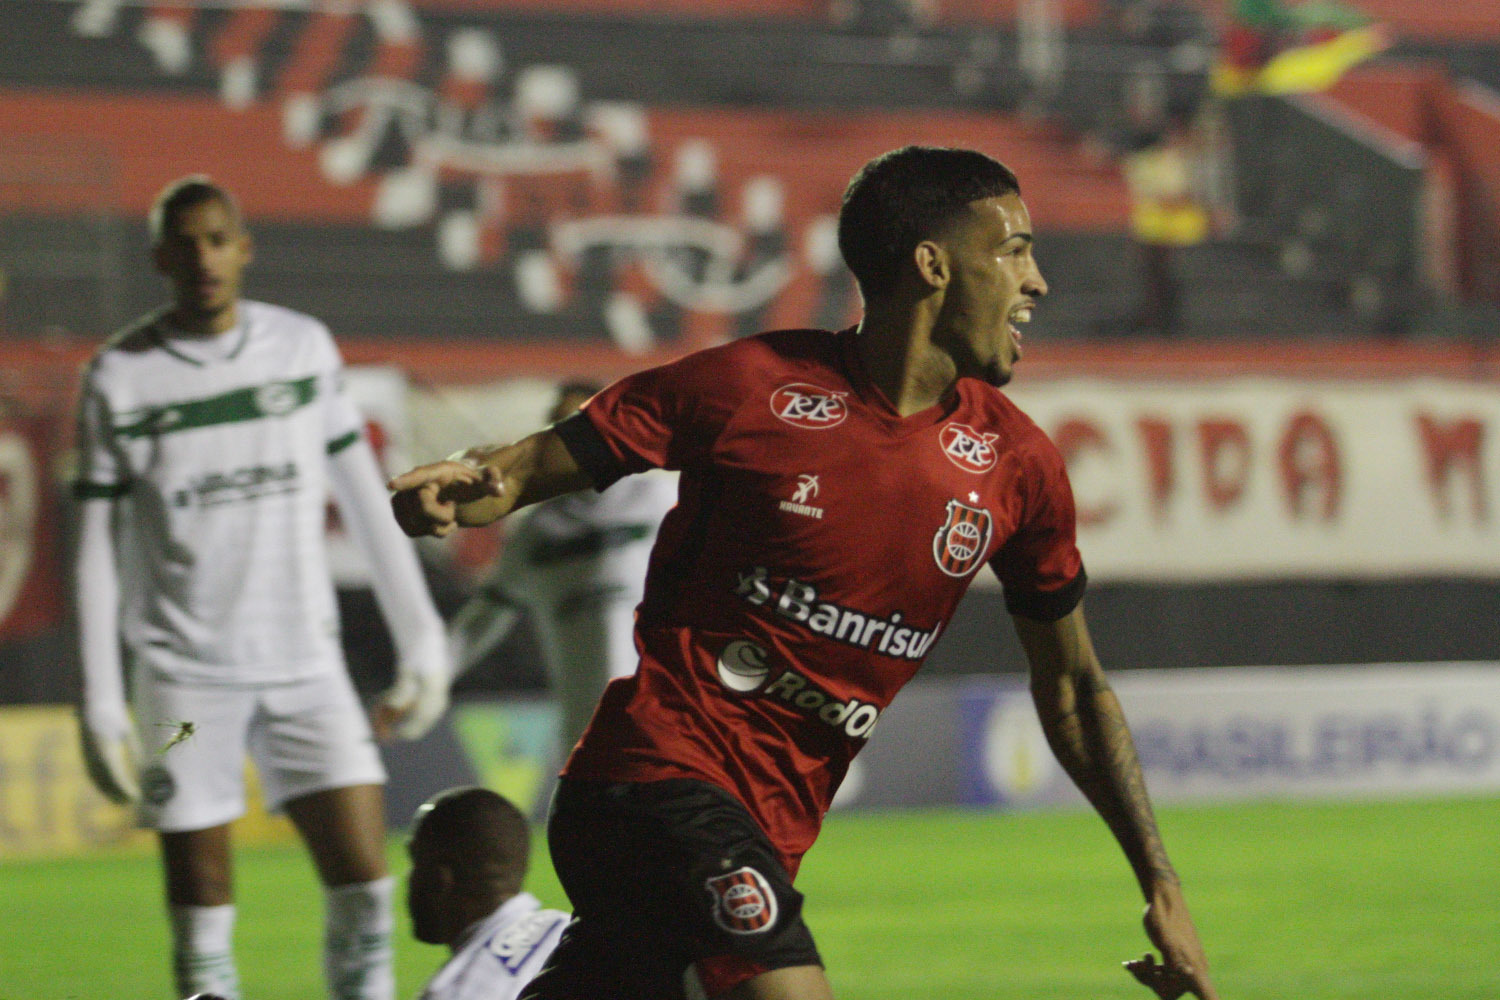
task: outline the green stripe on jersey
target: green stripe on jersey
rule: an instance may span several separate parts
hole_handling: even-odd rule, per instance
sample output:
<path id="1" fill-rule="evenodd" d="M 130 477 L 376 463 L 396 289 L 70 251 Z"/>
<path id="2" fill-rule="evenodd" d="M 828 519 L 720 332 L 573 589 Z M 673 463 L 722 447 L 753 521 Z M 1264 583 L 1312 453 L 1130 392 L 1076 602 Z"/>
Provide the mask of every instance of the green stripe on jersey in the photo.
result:
<path id="1" fill-rule="evenodd" d="M 356 430 L 352 430 L 347 433 L 327 443 L 326 448 L 328 454 L 333 455 L 352 445 L 360 439 L 360 431 Z"/>
<path id="2" fill-rule="evenodd" d="M 277 382 L 235 390 L 218 396 L 155 406 L 127 414 L 114 428 L 116 435 L 127 438 L 149 437 L 221 424 L 242 422 L 285 415 L 313 401 L 317 394 L 316 375 L 296 380 Z"/>
<path id="3" fill-rule="evenodd" d="M 111 499 L 119 497 L 129 492 L 129 487 L 124 484 L 108 484 L 80 481 L 75 481 L 73 485 L 73 494 L 76 499 L 84 500 L 91 499 Z"/>

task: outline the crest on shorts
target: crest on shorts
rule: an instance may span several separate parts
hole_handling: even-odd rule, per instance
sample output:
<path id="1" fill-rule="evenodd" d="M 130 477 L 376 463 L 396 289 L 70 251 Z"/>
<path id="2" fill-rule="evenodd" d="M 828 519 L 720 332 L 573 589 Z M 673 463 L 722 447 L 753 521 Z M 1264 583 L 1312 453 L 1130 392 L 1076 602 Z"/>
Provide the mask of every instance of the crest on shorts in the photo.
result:
<path id="1" fill-rule="evenodd" d="M 768 881 L 754 868 L 746 866 L 729 873 L 706 880 L 705 886 L 713 897 L 713 917 L 718 926 L 733 934 L 752 934 L 768 930 L 775 921 L 777 914 L 776 900 Z"/>
<path id="2" fill-rule="evenodd" d="M 934 536 L 933 553 L 938 566 L 945 574 L 955 577 L 967 576 L 975 569 L 989 546 L 993 529 L 990 512 L 981 508 L 973 507 L 951 499 L 946 506 L 946 521 Z"/>
<path id="3" fill-rule="evenodd" d="M 153 805 L 162 805 L 174 796 L 176 790 L 173 776 L 162 766 L 157 765 L 146 768 L 140 775 L 141 794 L 145 801 Z"/>

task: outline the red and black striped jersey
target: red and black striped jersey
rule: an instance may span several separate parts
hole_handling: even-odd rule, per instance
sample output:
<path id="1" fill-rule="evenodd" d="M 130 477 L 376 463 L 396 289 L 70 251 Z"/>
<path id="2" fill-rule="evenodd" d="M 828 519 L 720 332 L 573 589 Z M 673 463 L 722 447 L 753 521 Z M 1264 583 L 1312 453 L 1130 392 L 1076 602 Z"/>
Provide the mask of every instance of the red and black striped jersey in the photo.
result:
<path id="1" fill-rule="evenodd" d="M 657 467 L 681 470 L 679 503 L 665 518 L 652 555 L 635 634 L 642 661 L 636 675 L 612 682 L 564 771 L 569 776 L 631 781 L 691 776 L 736 793 L 795 870 L 851 761 L 896 693 L 917 672 L 976 573 L 986 561 L 999 574 L 1011 612 L 1046 621 L 1064 616 L 1080 601 L 1085 579 L 1075 539 L 1075 508 L 1061 455 L 1039 428 L 995 387 L 962 378 L 948 399 L 902 419 L 864 372 L 855 349 L 856 331 L 792 330 L 739 340 L 621 379 L 557 428 L 572 454 L 601 489 L 623 475 Z"/>

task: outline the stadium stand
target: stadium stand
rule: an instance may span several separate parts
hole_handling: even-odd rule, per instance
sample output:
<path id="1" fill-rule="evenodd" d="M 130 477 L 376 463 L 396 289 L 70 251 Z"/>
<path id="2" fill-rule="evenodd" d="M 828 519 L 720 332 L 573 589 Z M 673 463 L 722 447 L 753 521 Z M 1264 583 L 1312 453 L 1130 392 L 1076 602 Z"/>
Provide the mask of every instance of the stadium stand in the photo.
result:
<path id="1" fill-rule="evenodd" d="M 1390 28 L 1394 44 L 1320 94 L 1212 99 L 1207 85 L 1225 7 L 1216 1 L 1135 3 L 1066 0 L 1045 24 L 1026 20 L 1022 2 L 858 0 L 412 0 L 373 4 L 154 4 L 129 0 L 0 0 L 0 338 L 9 342 L 0 416 L 33 437 L 67 422 L 72 371 L 93 342 L 158 299 L 158 281 L 142 265 L 145 207 L 167 178 L 202 169 L 241 194 L 258 246 L 249 293 L 317 314 L 336 330 L 357 363 L 409 359 L 415 377 L 436 381 L 554 373 L 571 365 L 607 373 L 759 327 L 847 322 L 858 304 L 831 242 L 830 221 L 851 165 L 904 141 L 954 142 L 991 148 L 1017 168 L 1040 232 L 1039 257 L 1055 288 L 1038 321 L 1051 345 L 1026 363 L 1041 375 L 1118 373 L 1122 344 L 1156 359 L 1156 372 L 1254 367 L 1270 355 L 1326 377 L 1361 366 L 1334 346 L 1405 340 L 1390 369 L 1492 377 L 1500 298 L 1500 96 L 1500 3 L 1450 5 L 1371 0 L 1360 7 Z M 1224 663 L 1235 653 L 1210 641 L 1241 626 L 1266 639 L 1252 654 L 1266 663 L 1383 650 L 1433 656 L 1377 624 L 1430 589 L 1384 580 L 1350 598 L 1339 582 L 1287 588 L 1098 588 L 1112 662 L 1138 666 L 1128 650 L 1167 602 L 1207 603 L 1171 656 Z M 1166 120 L 1207 123 L 1192 168 L 1214 181 L 1195 191 L 1208 231 L 1169 252 L 1182 301 L 1171 333 L 1137 323 L 1144 265 L 1127 162 L 1163 131 L 1138 120 L 1144 96 Z M 4 634 L 9 662 L 58 663 L 65 639 L 54 630 L 59 528 L 53 524 L 25 554 L 51 567 L 24 602 L 39 625 Z M 58 681 L 22 671 L 0 676 L 1 695 L 39 701 Z M 1346 603 L 1359 604 L 1353 638 L 1320 641 L 1317 624 Z M 1457 615 L 1490 599 L 1494 588 L 1457 586 L 1435 599 Z M 1448 655 L 1483 656 L 1489 633 L 1455 629 Z M 40 468 L 62 463 L 67 443 L 48 431 Z M 938 671 L 989 666 L 942 660 Z"/>
<path id="2" fill-rule="evenodd" d="M 835 202 L 844 167 L 885 143 L 960 136 L 989 142 L 1019 169 L 1046 239 L 1044 261 L 1091 262 L 1089 287 L 1058 292 L 1048 318 L 1058 337 L 1132 333 L 1130 315 L 1105 292 L 1141 284 L 1136 256 L 1120 249 L 1130 202 L 1115 156 L 1123 142 L 1120 106 L 1134 66 L 1165 65 L 1166 101 L 1175 114 L 1201 101 L 1210 19 L 1187 4 L 1163 4 L 1147 27 L 1122 36 L 1112 4 L 1062 3 L 1058 25 L 1069 33 L 1060 77 L 1040 93 L 1024 63 L 1017 4 L 940 3 L 932 20 L 874 32 L 852 31 L 823 3 L 745 3 L 700 12 L 651 6 L 474 2 L 299 9 L 94 3 L 6 4 L 8 33 L 0 43 L 0 129 L 28 147 L 84 142 L 108 181 L 83 187 L 17 183 L 14 157 L 0 147 L 0 193 L 12 218 L 4 246 L 13 262 L 3 320 L 10 333 L 50 327 L 96 331 L 137 310 L 151 292 L 100 276 L 92 307 L 54 296 L 58 278 L 30 274 L 47 255 L 32 252 L 74 196 L 72 229 L 90 233 L 139 215 L 164 173 L 192 162 L 240 190 L 263 242 L 262 294 L 320 310 L 337 329 L 369 335 L 577 336 L 633 344 L 712 336 L 726 326 L 697 307 L 693 296 L 760 296 L 753 317 L 808 323 L 810 304 L 833 295 L 803 253 Z M 1175 255 L 1185 295 L 1180 336 L 1220 338 L 1263 332 L 1254 315 L 1194 303 L 1246 300 L 1245 288 L 1297 305 L 1303 330 L 1396 333 L 1422 327 L 1426 304 L 1415 288 L 1370 304 L 1368 269 L 1322 257 L 1298 269 L 1255 228 L 1219 234 Z M 558 251 L 558 222 L 620 209 L 618 204 L 729 248 L 674 247 L 687 286 L 664 303 L 659 275 L 639 266 L 642 245 L 589 244 L 572 255 Z M 789 274 L 780 296 L 746 280 L 752 236 L 742 215 L 750 180 L 764 174 L 761 229 Z M 701 189 L 691 196 L 676 186 L 681 157 L 697 160 Z M 1424 39 L 1450 37 L 1468 22 L 1436 19 L 1419 27 Z M 1413 250 L 1383 254 L 1387 272 L 1407 264 Z M 1253 134 L 1233 135 L 1236 151 L 1254 150 Z M 603 310 L 622 296 L 631 305 L 609 320 Z M 310 291 L 306 278 L 323 268 L 331 280 Z M 99 267 L 116 275 L 132 269 L 120 260 Z M 1483 247 L 1483 233 L 1466 233 L 1463 245 Z"/>

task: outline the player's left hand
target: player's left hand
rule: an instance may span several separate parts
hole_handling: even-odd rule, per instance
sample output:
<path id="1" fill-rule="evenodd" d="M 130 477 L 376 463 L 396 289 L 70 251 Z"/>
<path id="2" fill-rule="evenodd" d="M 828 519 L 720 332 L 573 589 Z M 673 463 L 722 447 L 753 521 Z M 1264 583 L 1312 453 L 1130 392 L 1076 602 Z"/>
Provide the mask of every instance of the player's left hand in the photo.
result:
<path id="1" fill-rule="evenodd" d="M 1188 992 L 1203 1000 L 1217 1000 L 1218 995 L 1209 976 L 1207 959 L 1178 885 L 1170 883 L 1161 886 L 1154 892 L 1143 919 L 1147 934 L 1163 956 L 1159 963 L 1150 952 L 1141 958 L 1124 963 L 1125 967 L 1136 979 L 1149 988 L 1162 1000 L 1176 1000 Z"/>
<path id="2" fill-rule="evenodd" d="M 382 695 L 373 712 L 371 722 L 377 739 L 385 743 L 395 738 L 417 740 L 426 734 L 444 714 L 449 702 L 449 673 L 444 662 L 433 664 L 424 662 L 418 667 L 413 667 L 410 660 L 403 659 L 394 685 Z"/>

